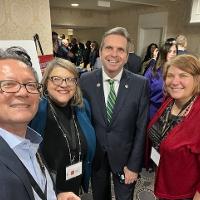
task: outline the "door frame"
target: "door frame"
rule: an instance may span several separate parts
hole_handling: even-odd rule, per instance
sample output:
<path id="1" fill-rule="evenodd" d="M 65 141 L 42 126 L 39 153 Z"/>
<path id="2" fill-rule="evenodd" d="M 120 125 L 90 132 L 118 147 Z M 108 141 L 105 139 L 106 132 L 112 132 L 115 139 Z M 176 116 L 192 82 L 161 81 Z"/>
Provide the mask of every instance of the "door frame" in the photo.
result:
<path id="1" fill-rule="evenodd" d="M 138 32 L 137 49 L 137 53 L 140 57 L 143 52 L 142 51 L 144 47 L 144 30 L 147 29 L 160 29 L 162 30 L 161 37 L 161 42 L 165 40 L 167 32 L 167 28 L 168 14 L 167 12 L 157 12 L 159 13 L 154 13 L 139 15 L 138 28 Z"/>

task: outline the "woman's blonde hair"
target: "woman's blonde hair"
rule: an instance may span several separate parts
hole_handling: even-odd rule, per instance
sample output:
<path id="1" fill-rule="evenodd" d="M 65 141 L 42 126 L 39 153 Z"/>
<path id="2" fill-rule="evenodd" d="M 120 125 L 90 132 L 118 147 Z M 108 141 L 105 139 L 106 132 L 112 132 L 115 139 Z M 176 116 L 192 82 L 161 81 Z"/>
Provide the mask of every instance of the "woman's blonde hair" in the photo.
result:
<path id="1" fill-rule="evenodd" d="M 61 67 L 65 69 L 74 75 L 74 77 L 78 79 L 78 72 L 75 65 L 72 63 L 70 61 L 59 58 L 55 58 L 55 59 L 48 63 L 47 68 L 46 68 L 41 82 L 43 85 L 43 96 L 46 96 L 47 94 L 47 84 L 49 77 L 50 73 L 52 72 L 54 68 L 59 67 Z M 72 99 L 71 100 L 71 105 L 81 107 L 83 106 L 83 99 L 81 90 L 79 85 L 77 81 L 77 83 L 76 90 L 74 95 Z"/>
<path id="2" fill-rule="evenodd" d="M 187 47 L 187 40 L 186 36 L 182 35 L 178 35 L 176 38 L 177 45 L 179 45 L 185 48 Z"/>
<path id="3" fill-rule="evenodd" d="M 174 58 L 171 60 L 165 63 L 163 71 L 163 77 L 165 82 L 167 75 L 167 74 L 170 67 L 173 66 L 190 74 L 193 76 L 195 85 L 193 93 L 193 95 L 199 95 L 200 93 L 200 62 L 196 57 L 191 55 L 183 54 L 184 55 L 179 55 Z"/>

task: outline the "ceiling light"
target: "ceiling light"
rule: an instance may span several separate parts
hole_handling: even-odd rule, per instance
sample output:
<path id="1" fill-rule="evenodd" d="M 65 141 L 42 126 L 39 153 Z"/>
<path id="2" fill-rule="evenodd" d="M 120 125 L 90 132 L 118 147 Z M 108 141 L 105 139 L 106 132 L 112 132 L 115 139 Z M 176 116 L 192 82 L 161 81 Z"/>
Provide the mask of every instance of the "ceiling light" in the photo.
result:
<path id="1" fill-rule="evenodd" d="M 74 7 L 78 7 L 80 5 L 77 3 L 72 3 L 71 6 Z"/>

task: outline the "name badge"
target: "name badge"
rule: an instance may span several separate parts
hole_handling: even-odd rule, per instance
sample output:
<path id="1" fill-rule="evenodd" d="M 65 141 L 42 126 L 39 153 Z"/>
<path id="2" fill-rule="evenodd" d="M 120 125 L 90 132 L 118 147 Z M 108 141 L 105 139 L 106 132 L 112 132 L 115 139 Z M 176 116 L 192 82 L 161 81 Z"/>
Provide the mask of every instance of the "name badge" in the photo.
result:
<path id="1" fill-rule="evenodd" d="M 157 150 L 153 147 L 152 146 L 151 152 L 151 156 L 150 156 L 154 163 L 158 166 L 159 164 L 160 159 L 160 155 Z"/>
<path id="2" fill-rule="evenodd" d="M 78 163 L 71 165 L 67 167 L 66 168 L 66 180 L 68 180 L 76 177 L 82 174 L 82 162 L 78 162 Z"/>

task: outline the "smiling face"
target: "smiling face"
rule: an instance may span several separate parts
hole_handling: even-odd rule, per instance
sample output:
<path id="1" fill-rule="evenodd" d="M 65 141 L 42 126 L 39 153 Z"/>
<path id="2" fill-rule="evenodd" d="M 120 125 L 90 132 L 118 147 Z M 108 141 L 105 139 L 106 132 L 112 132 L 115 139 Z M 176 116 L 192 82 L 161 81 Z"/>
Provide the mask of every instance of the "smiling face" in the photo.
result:
<path id="1" fill-rule="evenodd" d="M 191 74 L 180 69 L 174 66 L 170 66 L 167 72 L 166 77 L 165 83 L 167 92 L 171 95 L 170 96 L 176 100 L 177 100 L 184 103 L 188 101 L 193 95 L 195 84 L 194 78 Z"/>
<path id="2" fill-rule="evenodd" d="M 113 35 L 115 34 L 106 36 L 103 42 L 103 45 L 101 50 L 100 53 L 101 60 L 105 71 L 111 78 L 116 76 L 121 70 L 127 61 L 128 57 L 127 48 L 127 39 L 124 37 L 120 35 Z"/>
<path id="3" fill-rule="evenodd" d="M 35 114 L 37 110 L 39 101 L 39 94 L 34 94 L 28 93 L 25 87 L 21 87 L 21 88 L 18 92 L 14 93 L 7 93 L 0 90 L 0 127 L 12 132 L 13 129 L 15 132 L 15 127 L 20 127 L 24 128 L 24 132 L 27 124 L 31 121 Z M 27 65 L 20 61 L 12 59 L 8 59 L 4 60 L 0 60 L 0 81 L 7 80 L 14 80 L 22 84 L 25 83 L 32 82 L 36 82 L 34 75 L 31 69 Z"/>
<path id="4" fill-rule="evenodd" d="M 67 105 L 67 103 L 71 100 L 74 95 L 76 91 L 76 84 L 72 85 L 71 83 L 70 85 L 66 82 L 64 81 L 63 80 L 61 85 L 58 85 L 54 84 L 52 80 L 50 79 L 48 79 L 47 84 L 47 89 L 49 97 L 56 103 L 60 106 L 62 107 Z M 66 69 L 62 67 L 56 66 L 58 67 L 54 67 L 54 68 L 49 75 L 50 78 L 53 77 L 59 77 L 64 79 L 65 78 L 75 78 L 75 76 L 70 72 Z"/>

